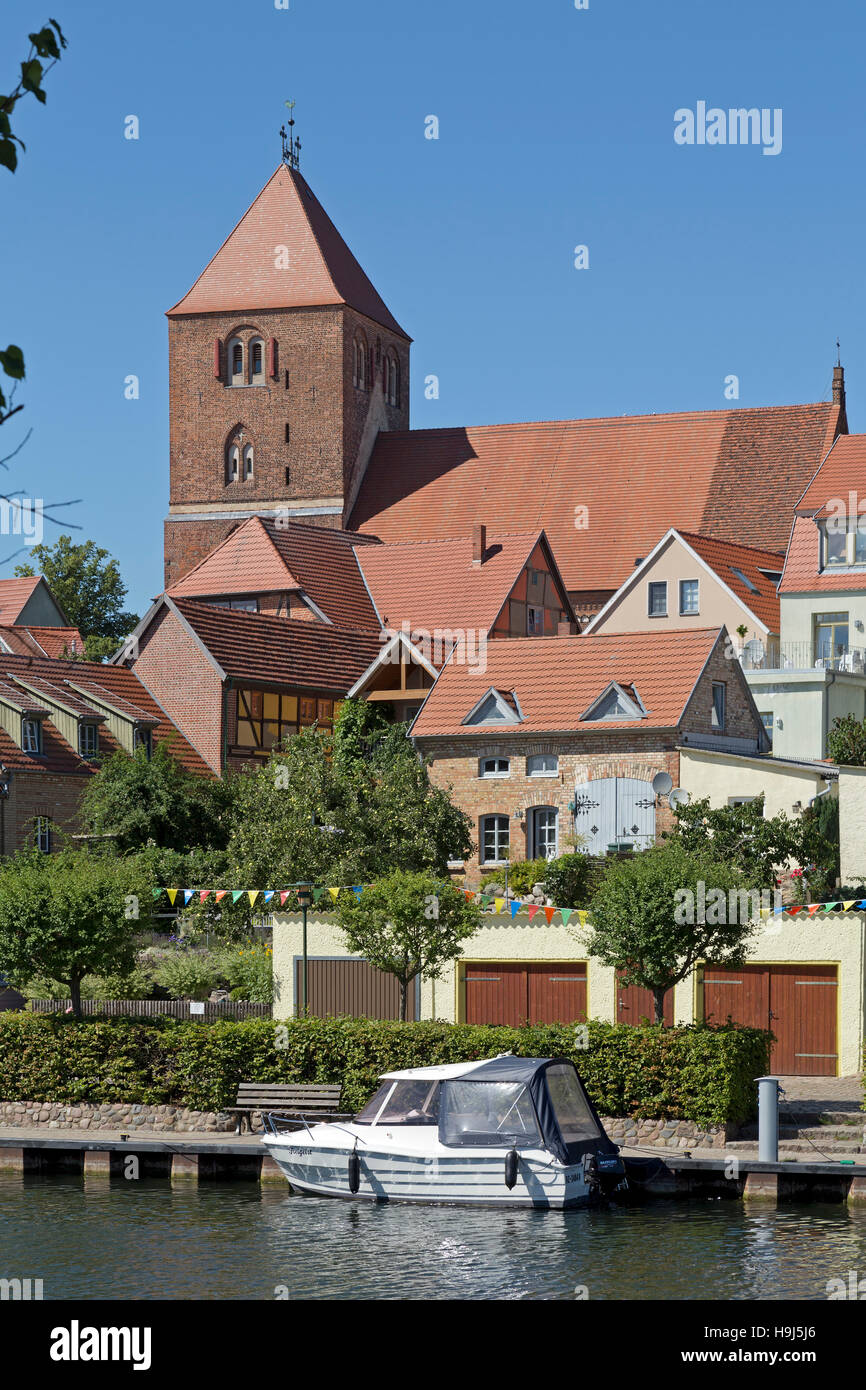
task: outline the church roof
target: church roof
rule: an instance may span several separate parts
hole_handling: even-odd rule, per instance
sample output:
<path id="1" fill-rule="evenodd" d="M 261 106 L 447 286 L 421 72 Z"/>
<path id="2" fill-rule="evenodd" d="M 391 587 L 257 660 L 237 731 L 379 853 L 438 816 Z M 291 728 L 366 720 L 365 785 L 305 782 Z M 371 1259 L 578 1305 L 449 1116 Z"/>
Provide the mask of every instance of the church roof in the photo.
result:
<path id="1" fill-rule="evenodd" d="M 833 442 L 840 419 L 839 404 L 818 404 L 380 433 L 350 519 L 352 529 L 374 534 L 386 543 L 470 534 L 474 524 L 495 517 L 500 532 L 545 530 L 569 591 L 615 590 L 669 527 L 784 554 L 795 505 Z"/>
<path id="2" fill-rule="evenodd" d="M 216 312 L 258 310 L 345 304 L 394 333 L 407 338 L 299 171 L 281 164 L 185 296 L 168 312 L 169 316 Z M 279 250 L 286 247 L 288 267 L 279 269 Z"/>

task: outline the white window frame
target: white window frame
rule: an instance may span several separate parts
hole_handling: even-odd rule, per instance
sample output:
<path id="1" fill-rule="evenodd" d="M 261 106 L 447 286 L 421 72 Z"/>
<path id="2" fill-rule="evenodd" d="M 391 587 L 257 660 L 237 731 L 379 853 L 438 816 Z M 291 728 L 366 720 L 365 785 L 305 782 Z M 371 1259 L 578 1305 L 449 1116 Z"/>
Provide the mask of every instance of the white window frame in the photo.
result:
<path id="1" fill-rule="evenodd" d="M 668 580 L 649 580 L 647 586 L 647 616 L 651 618 L 668 616 Z M 663 589 L 664 595 L 664 606 L 663 611 L 653 612 L 653 588 L 658 589 Z"/>
<path id="2" fill-rule="evenodd" d="M 51 821 L 49 817 L 44 815 L 37 815 L 34 819 L 34 836 L 36 848 L 44 853 L 51 853 Z"/>
<path id="3" fill-rule="evenodd" d="M 679 582 L 679 616 L 697 616 L 700 612 L 700 583 L 699 579 L 681 579 Z M 695 607 L 686 607 L 684 600 L 684 589 L 687 586 L 695 585 Z"/>
<path id="4" fill-rule="evenodd" d="M 539 753 L 541 754 L 528 755 L 526 759 L 526 775 L 533 778 L 558 777 L 559 773 L 559 755 L 550 753 Z M 552 759 L 554 764 L 553 768 L 540 768 L 533 765 L 543 759 Z"/>
<path id="5" fill-rule="evenodd" d="M 510 824 L 509 817 L 502 813 L 491 813 L 480 817 L 479 832 L 479 861 L 481 865 L 490 865 L 495 866 L 508 862 L 510 853 Z M 487 857 L 486 846 L 486 840 L 488 825 L 491 821 L 501 823 L 493 827 L 494 845 L 496 853 L 494 857 Z M 505 855 L 500 855 L 501 843 L 503 836 L 501 822 L 504 822 Z"/>
<path id="6" fill-rule="evenodd" d="M 479 759 L 478 772 L 479 777 L 484 779 L 497 778 L 504 778 L 510 776 L 510 758 L 505 757 L 498 755 L 488 755 Z M 504 764 L 504 768 L 499 768 L 495 770 L 487 770 L 485 765 L 489 763 Z"/>
<path id="7" fill-rule="evenodd" d="M 78 735 L 78 755 L 84 758 L 95 756 L 99 750 L 99 728 L 97 724 L 83 721 L 79 724 Z M 93 748 L 84 746 L 92 740 L 85 736 L 87 731 L 92 731 L 92 738 Z"/>
<path id="8" fill-rule="evenodd" d="M 542 857 L 542 851 L 539 842 L 539 836 L 538 817 L 550 814 L 554 817 L 554 833 L 552 854 L 549 846 L 543 851 L 543 855 L 549 860 L 556 858 L 559 852 L 559 810 L 556 806 L 543 805 L 534 807 L 529 810 L 530 840 L 530 857 L 534 859 Z"/>
<path id="9" fill-rule="evenodd" d="M 22 751 L 29 754 L 39 756 L 42 752 L 42 729 L 41 720 L 33 718 L 23 718 L 22 723 Z M 35 731 L 35 738 L 28 737 Z M 35 747 L 29 745 L 35 742 Z"/>

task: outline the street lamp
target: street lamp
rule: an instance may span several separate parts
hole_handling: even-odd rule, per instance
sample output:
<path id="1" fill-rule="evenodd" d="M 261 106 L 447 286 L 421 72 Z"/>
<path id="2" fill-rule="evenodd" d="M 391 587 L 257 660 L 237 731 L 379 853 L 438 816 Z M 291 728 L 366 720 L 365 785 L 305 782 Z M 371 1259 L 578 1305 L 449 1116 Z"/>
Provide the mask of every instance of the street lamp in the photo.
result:
<path id="1" fill-rule="evenodd" d="M 307 881 L 296 884 L 298 901 L 302 911 L 303 925 L 303 941 L 302 945 L 303 955 L 302 982 L 302 1013 L 305 1018 L 308 1012 L 308 958 L 307 935 L 307 913 L 313 902 L 313 884 Z"/>

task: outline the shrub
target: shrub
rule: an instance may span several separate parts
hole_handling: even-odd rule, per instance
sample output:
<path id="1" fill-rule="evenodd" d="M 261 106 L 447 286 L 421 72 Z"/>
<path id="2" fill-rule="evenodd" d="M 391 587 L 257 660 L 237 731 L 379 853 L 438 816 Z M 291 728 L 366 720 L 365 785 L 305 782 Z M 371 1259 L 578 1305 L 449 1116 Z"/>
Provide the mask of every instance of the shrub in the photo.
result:
<path id="1" fill-rule="evenodd" d="M 558 906 L 577 908 L 586 907 L 603 878 L 606 866 L 602 859 L 580 852 L 561 855 L 546 866 L 544 878 L 547 896 Z"/>
<path id="2" fill-rule="evenodd" d="M 755 1114 L 755 1078 L 769 1070 L 769 1034 L 753 1029 L 696 1025 L 680 1028 L 634 1027 L 596 1022 L 587 1024 L 587 1049 L 578 1049 L 574 1025 L 531 1025 L 524 1028 L 460 1025 L 437 1022 L 400 1023 L 361 1019 L 319 1019 L 222 1021 L 206 1024 L 168 1019 L 89 1018 L 79 1022 L 68 1016 L 20 1013 L 0 1014 L 0 1098 L 9 1101 L 168 1104 L 215 1112 L 233 1103 L 240 1080 L 265 1082 L 342 1083 L 344 1107 L 357 1111 L 375 1090 L 380 1074 L 392 1069 L 482 1059 L 509 1050 L 524 1056 L 566 1055 L 574 1060 L 601 1114 L 690 1120 L 700 1124 L 740 1123 Z"/>
<path id="3" fill-rule="evenodd" d="M 510 864 L 507 875 L 509 891 L 519 896 L 528 895 L 535 883 L 544 881 L 550 863 L 544 858 L 531 860 L 520 860 Z M 485 874 L 480 881 L 482 889 L 490 884 L 505 885 L 505 869 L 501 869 Z"/>
<path id="4" fill-rule="evenodd" d="M 222 977 L 218 958 L 207 952 L 183 949 L 164 955 L 154 970 L 155 980 L 174 998 L 188 998 L 194 1000 L 206 1000 L 214 989 L 218 987 Z"/>
<path id="5" fill-rule="evenodd" d="M 257 942 L 248 942 L 242 946 L 227 948 L 218 955 L 219 968 L 230 988 L 232 999 L 266 1003 L 273 1003 L 273 983 L 272 948 Z"/>

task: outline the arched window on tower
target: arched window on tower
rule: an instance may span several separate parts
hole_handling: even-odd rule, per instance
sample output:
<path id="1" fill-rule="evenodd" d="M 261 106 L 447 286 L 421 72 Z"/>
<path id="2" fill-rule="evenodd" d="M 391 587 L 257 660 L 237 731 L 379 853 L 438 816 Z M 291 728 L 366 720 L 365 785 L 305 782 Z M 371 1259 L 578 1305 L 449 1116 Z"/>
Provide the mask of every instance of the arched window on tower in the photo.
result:
<path id="1" fill-rule="evenodd" d="M 249 350 L 250 374 L 250 383 L 254 385 L 261 385 L 265 384 L 264 344 L 262 339 L 254 338 L 250 341 Z"/>
<path id="2" fill-rule="evenodd" d="M 232 443 L 229 448 L 227 458 L 227 482 L 232 482 L 237 481 L 239 476 L 240 450 L 237 443 Z"/>
<path id="3" fill-rule="evenodd" d="M 369 390 L 369 378 L 370 364 L 368 347 L 366 339 L 360 331 L 354 338 L 353 349 L 353 383 L 356 388 L 367 391 Z"/>
<path id="4" fill-rule="evenodd" d="M 399 361 L 394 350 L 390 349 L 386 355 L 384 373 L 385 396 L 387 404 L 394 407 L 400 407 L 400 370 Z"/>
<path id="5" fill-rule="evenodd" d="M 226 441 L 225 452 L 225 477 L 227 485 L 253 476 L 254 466 L 254 444 L 246 427 L 241 422 L 233 428 Z"/>
<path id="6" fill-rule="evenodd" d="M 227 346 L 228 380 L 231 386 L 244 386 L 243 355 L 243 344 L 239 338 L 231 338 Z"/>
<path id="7" fill-rule="evenodd" d="M 252 443 L 247 443 L 243 449 L 243 459 L 244 479 L 248 479 L 253 477 L 254 469 L 254 451 Z"/>

